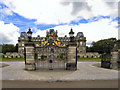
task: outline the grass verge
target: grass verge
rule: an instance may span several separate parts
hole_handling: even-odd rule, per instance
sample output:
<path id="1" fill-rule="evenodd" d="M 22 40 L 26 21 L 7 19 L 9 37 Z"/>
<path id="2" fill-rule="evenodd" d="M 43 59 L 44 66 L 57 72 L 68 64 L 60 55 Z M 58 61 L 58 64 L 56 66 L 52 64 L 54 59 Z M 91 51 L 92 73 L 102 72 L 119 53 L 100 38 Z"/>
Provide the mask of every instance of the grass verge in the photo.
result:
<path id="1" fill-rule="evenodd" d="M 101 60 L 101 58 L 78 58 L 78 61 L 81 62 L 100 62 Z"/>
<path id="2" fill-rule="evenodd" d="M 76 61 L 81 62 L 100 62 L 101 60 L 101 58 L 78 58 L 78 60 Z M 24 61 L 24 58 L 2 58 L 2 61 L 5 62 L 18 62 L 16 61 L 20 62 L 18 61 Z M 1 61 L 1 60 L 0 59 L 0 61 Z"/>
<path id="3" fill-rule="evenodd" d="M 14 62 L 19 61 L 17 62 L 21 61 L 24 61 L 24 58 L 2 58 L 2 61 L 5 62 L 13 62 L 16 61 Z"/>

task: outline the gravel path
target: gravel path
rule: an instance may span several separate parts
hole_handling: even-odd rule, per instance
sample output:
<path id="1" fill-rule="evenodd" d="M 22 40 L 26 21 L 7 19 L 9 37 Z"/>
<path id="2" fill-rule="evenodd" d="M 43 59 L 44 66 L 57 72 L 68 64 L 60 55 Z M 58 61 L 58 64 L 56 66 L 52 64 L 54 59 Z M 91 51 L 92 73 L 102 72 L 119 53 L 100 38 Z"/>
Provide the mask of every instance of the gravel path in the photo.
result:
<path id="1" fill-rule="evenodd" d="M 113 70 L 101 68 L 94 66 L 93 65 L 93 64 L 98 63 L 100 62 L 78 62 L 78 70 L 76 71 L 59 70 L 44 70 L 28 71 L 24 70 L 25 64 L 24 66 L 24 62 L 6 62 L 4 63 L 11 65 L 3 68 L 2 69 L 2 80 L 34 80 L 49 81 L 53 81 L 60 80 L 64 81 L 65 79 L 65 81 L 69 80 L 67 81 L 76 80 L 111 80 L 116 79 L 117 81 L 118 77 L 118 72 L 117 70 Z"/>

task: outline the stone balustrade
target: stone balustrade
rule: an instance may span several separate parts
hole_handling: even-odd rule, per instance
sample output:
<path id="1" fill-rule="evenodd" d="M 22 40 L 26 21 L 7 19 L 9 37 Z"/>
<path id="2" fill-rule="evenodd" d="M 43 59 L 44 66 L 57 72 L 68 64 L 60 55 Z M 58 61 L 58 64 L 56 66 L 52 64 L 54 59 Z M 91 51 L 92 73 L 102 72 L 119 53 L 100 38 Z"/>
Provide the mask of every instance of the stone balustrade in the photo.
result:
<path id="1" fill-rule="evenodd" d="M 5 54 L 3 54 L 3 57 L 8 58 L 24 58 L 24 54 L 19 53 L 15 52 L 8 52 Z"/>

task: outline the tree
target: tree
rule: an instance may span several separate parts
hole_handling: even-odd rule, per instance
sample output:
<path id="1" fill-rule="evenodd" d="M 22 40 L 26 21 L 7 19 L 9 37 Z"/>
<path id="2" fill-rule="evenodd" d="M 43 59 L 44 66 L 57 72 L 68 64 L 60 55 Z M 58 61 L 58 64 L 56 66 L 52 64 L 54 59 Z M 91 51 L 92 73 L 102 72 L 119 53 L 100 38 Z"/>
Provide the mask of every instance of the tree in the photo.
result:
<path id="1" fill-rule="evenodd" d="M 18 52 L 18 42 L 14 48 L 15 50 L 13 51 Z"/>
<path id="2" fill-rule="evenodd" d="M 11 44 L 4 44 L 6 45 L 2 45 L 2 53 L 6 54 L 4 53 L 8 52 L 18 52 L 18 44 L 15 45 L 17 46 L 15 46 Z"/>
<path id="3" fill-rule="evenodd" d="M 100 40 L 96 42 L 93 42 L 91 47 L 85 47 L 87 48 L 86 51 L 89 52 L 97 52 L 101 54 L 104 53 L 109 53 L 113 48 L 115 43 L 117 42 L 116 38 L 110 38 L 108 39 Z"/>

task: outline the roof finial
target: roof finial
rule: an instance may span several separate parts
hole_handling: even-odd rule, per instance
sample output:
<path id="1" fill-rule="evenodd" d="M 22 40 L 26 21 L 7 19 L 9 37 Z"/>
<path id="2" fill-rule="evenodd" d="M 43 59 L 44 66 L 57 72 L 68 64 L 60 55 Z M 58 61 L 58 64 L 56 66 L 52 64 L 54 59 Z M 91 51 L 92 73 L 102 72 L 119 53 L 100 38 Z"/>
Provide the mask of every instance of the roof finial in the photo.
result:
<path id="1" fill-rule="evenodd" d="M 31 31 L 31 30 L 30 26 L 28 30 Z"/>
<path id="2" fill-rule="evenodd" d="M 32 35 L 32 32 L 30 28 L 30 26 L 27 33 L 31 33 Z"/>
<path id="3" fill-rule="evenodd" d="M 70 34 L 74 34 L 72 27 L 71 28 L 71 29 L 69 33 Z"/>

